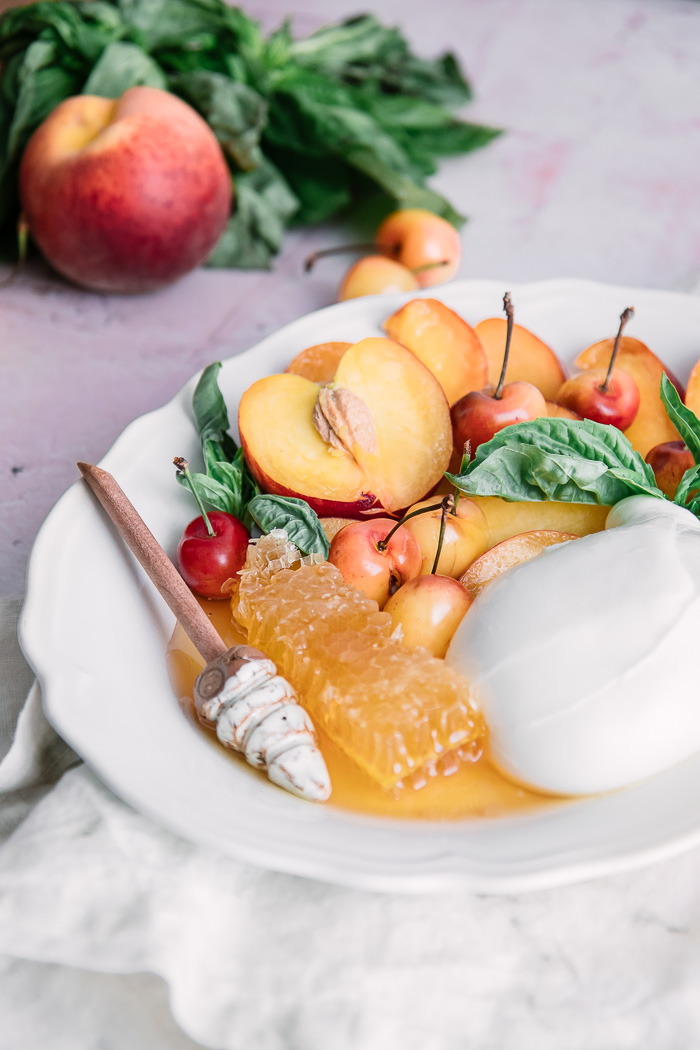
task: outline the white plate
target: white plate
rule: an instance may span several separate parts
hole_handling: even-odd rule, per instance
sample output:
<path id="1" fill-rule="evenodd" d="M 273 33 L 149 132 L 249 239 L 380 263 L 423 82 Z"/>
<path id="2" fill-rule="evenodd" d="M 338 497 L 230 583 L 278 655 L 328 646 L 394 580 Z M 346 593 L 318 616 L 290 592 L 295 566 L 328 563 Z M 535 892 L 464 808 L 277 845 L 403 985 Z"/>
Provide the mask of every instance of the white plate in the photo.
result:
<path id="1" fill-rule="evenodd" d="M 75 484 L 61 499 L 38 534 L 30 562 L 27 597 L 20 625 L 21 644 L 40 680 L 46 713 L 56 729 L 118 795 L 144 813 L 187 838 L 266 867 L 358 887 L 414 892 L 459 886 L 491 893 L 522 891 L 597 876 L 657 860 L 700 843 L 700 756 L 632 789 L 518 817 L 442 823 L 371 818 L 297 800 L 215 747 L 189 724 L 173 698 L 166 671 L 165 651 L 174 620 L 83 485 Z M 569 362 L 582 347 L 613 332 L 621 309 L 632 303 L 638 311 L 630 333 L 644 340 L 684 379 L 700 352 L 700 298 L 569 280 L 511 286 L 518 321 L 534 330 Z M 199 463 L 198 443 L 189 411 L 194 379 L 166 406 L 132 422 L 101 463 L 116 477 L 166 550 L 173 553 L 183 524 L 193 516 L 190 497 L 175 484 L 171 463 L 175 454 Z M 283 370 L 293 355 L 304 347 L 326 340 L 355 340 L 380 332 L 380 322 L 410 295 L 360 299 L 337 305 L 300 319 L 224 365 L 219 380 L 233 420 L 240 395 L 257 377 Z M 448 285 L 437 294 L 472 322 L 500 312 L 504 283 L 468 281 Z"/>

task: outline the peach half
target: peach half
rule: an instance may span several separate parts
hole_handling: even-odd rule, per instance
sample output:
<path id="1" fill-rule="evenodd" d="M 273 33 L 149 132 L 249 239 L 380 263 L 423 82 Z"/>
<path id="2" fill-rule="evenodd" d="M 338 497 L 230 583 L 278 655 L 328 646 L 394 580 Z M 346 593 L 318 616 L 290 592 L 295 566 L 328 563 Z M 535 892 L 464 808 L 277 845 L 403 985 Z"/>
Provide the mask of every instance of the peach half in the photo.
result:
<path id="1" fill-rule="evenodd" d="M 387 338 L 367 338 L 355 344 L 342 356 L 332 384 L 324 388 L 301 376 L 287 373 L 259 379 L 244 394 L 239 405 L 239 429 L 248 464 L 258 483 L 267 492 L 304 498 L 322 517 L 362 517 L 384 511 L 395 513 L 420 499 L 437 484 L 448 465 L 452 447 L 451 425 L 448 405 L 439 382 L 411 352 Z"/>
<path id="2" fill-rule="evenodd" d="M 700 416 L 700 360 L 695 365 L 690 375 L 687 386 L 685 400 L 686 406 L 692 410 L 695 414 Z"/>
<path id="3" fill-rule="evenodd" d="M 553 401 L 565 378 L 565 374 L 559 358 L 550 347 L 525 327 L 514 323 L 505 382 L 524 381 L 536 386 L 547 401 Z M 507 320 L 498 316 L 480 321 L 475 327 L 475 331 L 483 346 L 488 362 L 488 382 L 495 386 L 498 382 L 502 366 L 506 340 Z"/>
<path id="4" fill-rule="evenodd" d="M 633 422 L 624 432 L 636 450 L 644 457 L 655 446 L 662 443 L 679 440 L 679 435 L 667 415 L 660 397 L 661 376 L 665 372 L 683 397 L 683 387 L 657 356 L 642 342 L 635 338 L 622 336 L 616 362 L 616 366 L 632 375 L 638 385 L 640 394 L 640 406 Z M 576 366 L 583 370 L 608 367 L 615 340 L 609 338 L 591 345 L 576 358 Z"/>
<path id="5" fill-rule="evenodd" d="M 383 324 L 387 335 L 412 351 L 439 381 L 451 406 L 469 391 L 482 389 L 487 383 L 487 367 L 486 356 L 474 329 L 456 313 L 438 300 L 426 298 L 410 300 Z"/>
<path id="6" fill-rule="evenodd" d="M 486 518 L 488 530 L 488 546 L 492 547 L 503 540 L 521 533 L 543 530 L 571 533 L 581 536 L 603 530 L 610 507 L 593 504 L 564 503 L 551 501 L 507 501 L 497 497 L 470 496 L 470 500 L 482 510 Z"/>

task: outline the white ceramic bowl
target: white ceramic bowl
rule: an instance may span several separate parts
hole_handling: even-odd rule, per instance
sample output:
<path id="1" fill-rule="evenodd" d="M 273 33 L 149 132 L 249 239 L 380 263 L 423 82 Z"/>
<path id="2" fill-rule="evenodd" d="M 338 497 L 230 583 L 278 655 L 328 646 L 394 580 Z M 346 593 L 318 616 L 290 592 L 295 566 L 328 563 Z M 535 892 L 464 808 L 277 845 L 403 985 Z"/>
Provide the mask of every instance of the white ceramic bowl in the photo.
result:
<path id="1" fill-rule="evenodd" d="M 522 891 L 600 875 L 657 860 L 700 843 L 700 755 L 666 773 L 627 790 L 517 817 L 440 823 L 370 818 L 296 800 L 217 748 L 187 721 L 173 697 L 164 656 L 174 619 L 81 482 L 63 496 L 40 530 L 30 561 L 27 595 L 20 626 L 21 644 L 40 681 L 46 714 L 57 730 L 115 792 L 139 810 L 187 838 L 266 867 L 358 887 L 414 892 L 459 886 L 490 893 Z M 570 362 L 582 347 L 613 332 L 621 309 L 632 303 L 638 312 L 629 332 L 645 341 L 684 379 L 700 353 L 700 298 L 568 280 L 511 286 L 491 281 L 458 282 L 432 291 L 472 322 L 500 313 L 503 290 L 511 289 L 519 322 L 531 328 Z M 175 453 L 199 463 L 198 443 L 189 409 L 194 378 L 165 406 L 132 422 L 101 463 L 115 476 L 166 550 L 173 553 L 183 525 L 192 515 L 190 497 L 175 484 L 171 463 Z M 363 298 L 330 307 L 292 323 L 245 353 L 225 362 L 219 380 L 233 420 L 241 393 L 258 377 L 283 370 L 299 349 L 326 340 L 356 340 L 379 332 L 381 322 L 409 296 Z"/>

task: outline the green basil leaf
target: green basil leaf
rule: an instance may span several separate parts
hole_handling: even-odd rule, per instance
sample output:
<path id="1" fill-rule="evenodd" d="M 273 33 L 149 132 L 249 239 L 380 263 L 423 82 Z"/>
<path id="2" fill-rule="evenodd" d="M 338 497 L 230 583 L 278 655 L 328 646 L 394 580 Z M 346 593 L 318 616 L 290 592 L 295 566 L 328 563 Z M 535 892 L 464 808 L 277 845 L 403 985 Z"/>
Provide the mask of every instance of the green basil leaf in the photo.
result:
<path id="1" fill-rule="evenodd" d="M 202 500 L 215 509 L 234 515 L 242 520 L 240 502 L 236 492 L 232 489 L 206 474 L 198 473 L 190 474 Z M 183 474 L 176 474 L 178 482 L 190 491 Z"/>
<path id="2" fill-rule="evenodd" d="M 230 424 L 225 403 L 218 386 L 218 374 L 221 368 L 221 362 L 214 362 L 203 370 L 192 397 L 192 407 L 208 473 L 211 473 L 211 466 L 220 461 L 230 462 L 236 452 L 238 446 L 228 432 Z"/>
<path id="3" fill-rule="evenodd" d="M 262 159 L 259 146 L 262 131 L 267 121 L 267 103 L 258 93 L 246 84 L 236 82 L 223 74 L 206 70 L 200 70 L 170 77 L 170 87 L 199 111 L 213 130 L 225 153 L 240 170 L 247 171 L 259 166 Z"/>
<path id="4" fill-rule="evenodd" d="M 136 45 L 128 42 L 113 42 L 106 47 L 83 87 L 82 93 L 110 98 L 117 98 L 130 87 L 144 85 L 166 90 L 167 86 L 167 78 L 157 62 Z"/>
<path id="5" fill-rule="evenodd" d="M 248 510 L 253 519 L 264 533 L 268 533 L 275 529 L 284 529 L 289 539 L 305 554 L 319 553 L 328 558 L 329 544 L 318 516 L 304 500 L 290 497 L 262 494 L 255 497 L 249 505 Z"/>
<path id="6" fill-rule="evenodd" d="M 279 251 L 286 226 L 298 207 L 297 199 L 280 173 L 270 162 L 266 161 L 255 170 L 236 176 L 234 180 L 236 197 L 234 214 L 230 220 L 207 265 L 215 267 L 233 266 L 244 269 L 269 268 L 273 256 Z"/>
<path id="7" fill-rule="evenodd" d="M 691 453 L 696 464 L 700 463 L 700 420 L 694 412 L 684 405 L 675 387 L 664 372 L 661 377 L 660 394 L 667 414 Z"/>
<path id="8" fill-rule="evenodd" d="M 459 490 L 471 495 L 497 496 L 510 501 L 552 500 L 561 502 L 590 503 L 611 506 L 628 495 L 643 494 L 664 498 L 655 481 L 653 472 L 620 431 L 615 428 L 586 420 L 578 421 L 546 417 L 505 428 L 490 441 L 479 446 L 473 460 L 459 475 L 446 475 Z"/>
<path id="9" fill-rule="evenodd" d="M 696 463 L 693 467 L 689 468 L 684 474 L 679 484 L 673 501 L 680 506 L 688 506 L 700 499 L 700 463 Z"/>

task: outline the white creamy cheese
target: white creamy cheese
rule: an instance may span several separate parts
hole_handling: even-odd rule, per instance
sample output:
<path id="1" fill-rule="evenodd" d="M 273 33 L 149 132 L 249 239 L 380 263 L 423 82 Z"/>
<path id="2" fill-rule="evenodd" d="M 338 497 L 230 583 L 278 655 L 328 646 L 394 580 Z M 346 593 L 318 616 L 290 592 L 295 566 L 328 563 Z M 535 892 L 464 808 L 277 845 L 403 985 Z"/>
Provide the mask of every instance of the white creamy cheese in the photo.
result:
<path id="1" fill-rule="evenodd" d="M 489 728 L 492 760 L 507 776 L 546 792 L 575 795 L 603 792 L 645 779 L 700 751 L 700 678 L 697 657 L 700 640 L 700 526 L 692 514 L 654 497 L 634 497 L 616 506 L 609 530 L 550 548 L 534 560 L 511 570 L 485 588 L 457 630 L 446 661 L 471 679 Z"/>

